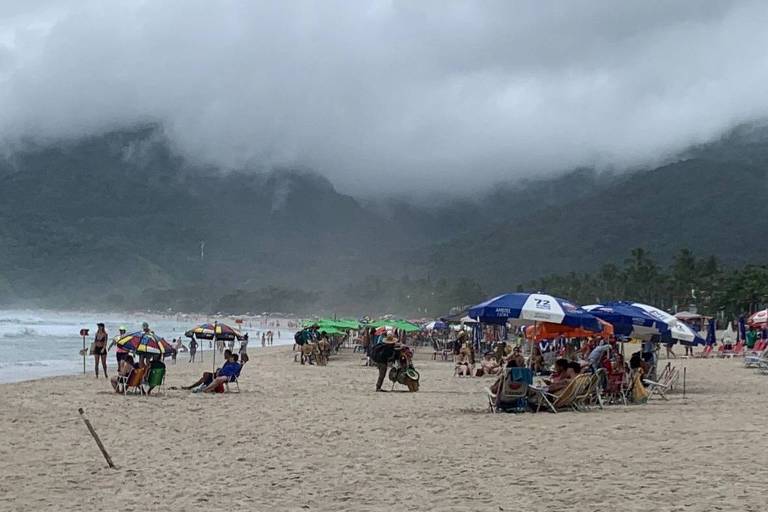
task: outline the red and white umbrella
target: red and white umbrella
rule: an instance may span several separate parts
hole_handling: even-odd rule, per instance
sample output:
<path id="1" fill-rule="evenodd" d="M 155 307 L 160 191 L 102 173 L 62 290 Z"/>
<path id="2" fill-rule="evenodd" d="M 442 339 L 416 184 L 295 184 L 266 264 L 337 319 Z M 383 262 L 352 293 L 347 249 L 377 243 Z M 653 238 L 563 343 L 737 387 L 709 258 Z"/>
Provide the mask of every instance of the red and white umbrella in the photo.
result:
<path id="1" fill-rule="evenodd" d="M 754 326 L 768 323 L 768 309 L 767 309 L 756 312 L 747 320 L 749 324 Z"/>

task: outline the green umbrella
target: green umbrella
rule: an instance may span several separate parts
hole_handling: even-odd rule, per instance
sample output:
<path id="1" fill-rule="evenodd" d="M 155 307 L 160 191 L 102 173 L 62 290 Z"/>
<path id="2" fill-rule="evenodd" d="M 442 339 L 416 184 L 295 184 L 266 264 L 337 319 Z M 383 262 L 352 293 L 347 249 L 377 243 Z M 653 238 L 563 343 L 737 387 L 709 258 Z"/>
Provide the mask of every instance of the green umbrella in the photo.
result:
<path id="1" fill-rule="evenodd" d="M 316 324 L 322 331 L 324 327 L 345 330 L 351 329 L 356 330 L 360 328 L 360 326 L 358 322 L 354 320 L 322 318 L 314 321 L 308 321 L 304 323 L 305 328 Z"/>
<path id="2" fill-rule="evenodd" d="M 407 332 L 416 332 L 422 330 L 418 325 L 408 322 L 404 320 L 389 320 L 383 319 L 381 320 L 374 321 L 366 325 L 376 328 L 385 327 L 389 327 Z"/>
<path id="3" fill-rule="evenodd" d="M 319 326 L 321 327 L 317 330 L 321 333 L 325 332 L 326 334 L 331 335 L 345 335 L 347 331 L 341 330 L 333 327 L 329 327 Z"/>

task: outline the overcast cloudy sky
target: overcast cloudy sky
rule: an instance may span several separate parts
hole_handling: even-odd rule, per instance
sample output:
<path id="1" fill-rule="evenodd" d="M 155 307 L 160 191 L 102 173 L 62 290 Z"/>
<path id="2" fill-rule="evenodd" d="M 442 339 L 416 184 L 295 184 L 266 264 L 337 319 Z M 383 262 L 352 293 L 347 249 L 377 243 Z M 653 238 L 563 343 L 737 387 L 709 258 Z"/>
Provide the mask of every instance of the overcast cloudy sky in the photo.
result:
<path id="1" fill-rule="evenodd" d="M 586 164 L 623 168 L 656 162 L 693 142 L 707 141 L 740 122 L 768 115 L 768 1 L 509 1 L 241 1 L 66 1 L 4 0 L 0 5 L 0 136 L 8 142 L 23 137 L 71 137 L 147 120 L 161 120 L 180 150 L 191 157 L 226 166 L 302 165 L 320 170 L 344 190 L 478 186 L 498 179 L 554 172 Z"/>

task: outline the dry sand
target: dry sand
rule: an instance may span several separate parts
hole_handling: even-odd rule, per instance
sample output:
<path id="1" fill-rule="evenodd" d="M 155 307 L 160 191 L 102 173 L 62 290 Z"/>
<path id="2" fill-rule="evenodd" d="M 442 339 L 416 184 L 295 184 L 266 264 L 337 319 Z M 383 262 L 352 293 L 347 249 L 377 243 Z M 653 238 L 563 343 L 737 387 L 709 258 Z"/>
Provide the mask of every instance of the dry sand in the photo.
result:
<path id="1" fill-rule="evenodd" d="M 293 364 L 290 347 L 255 351 L 242 376 L 240 394 L 202 395 L 169 389 L 163 397 L 120 396 L 110 393 L 107 382 L 88 376 L 63 377 L 0 386 L 0 510 L 121 510 L 125 511 L 272 510 L 392 511 L 397 510 L 512 510 L 765 511 L 768 507 L 768 377 L 742 367 L 741 360 L 676 360 L 688 370 L 688 398 L 675 393 L 667 403 L 656 399 L 644 406 L 615 406 L 589 413 L 487 414 L 482 390 L 490 380 L 452 378 L 452 363 L 434 362 L 426 352 L 418 354 L 416 364 L 422 375 L 421 392 L 374 393 L 375 370 L 361 366 L 360 358 L 347 351 L 322 368 Z M 76 411 L 83 406 L 119 468 L 109 470 Z M 211 365 L 169 365 L 169 386 L 182 385 Z"/>

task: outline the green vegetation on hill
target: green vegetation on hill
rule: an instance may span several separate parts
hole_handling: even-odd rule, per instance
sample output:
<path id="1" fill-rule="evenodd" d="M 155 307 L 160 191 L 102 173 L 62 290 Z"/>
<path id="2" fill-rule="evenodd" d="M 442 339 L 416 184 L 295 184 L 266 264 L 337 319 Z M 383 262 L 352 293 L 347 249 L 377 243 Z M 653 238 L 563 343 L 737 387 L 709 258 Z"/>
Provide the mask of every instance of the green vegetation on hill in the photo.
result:
<path id="1" fill-rule="evenodd" d="M 384 206 L 339 193 L 327 179 L 306 170 L 246 170 L 228 172 L 197 166 L 174 154 L 160 127 L 150 126 L 56 144 L 23 148 L 0 162 L 0 304 L 248 312 L 271 310 L 344 313 L 382 312 L 431 315 L 527 284 L 585 302 L 615 298 L 644 300 L 668 307 L 683 301 L 683 287 L 702 291 L 703 308 L 730 310 L 765 300 L 760 287 L 766 251 L 768 179 L 768 129 L 743 127 L 714 143 L 692 148 L 679 160 L 658 168 L 621 175 L 581 169 L 559 177 L 500 184 L 485 196 L 459 199 L 439 198 L 416 204 L 391 199 Z M 652 266 L 673 289 L 648 287 L 647 282 L 625 283 L 633 273 L 620 265 L 635 247 L 644 247 L 658 259 Z M 657 269 L 677 263 L 682 248 L 717 259 L 694 260 L 697 269 L 717 267 L 711 284 L 669 278 L 673 273 Z M 637 265 L 649 258 L 633 255 Z"/>
<path id="2" fill-rule="evenodd" d="M 733 318 L 745 312 L 752 312 L 768 304 L 768 265 L 747 265 L 741 268 L 725 268 L 713 257 L 697 258 L 689 249 L 683 249 L 676 254 L 671 265 L 665 268 L 657 263 L 645 249 L 635 248 L 622 266 L 607 264 L 592 273 L 571 273 L 541 277 L 517 288 L 531 290 L 545 290 L 551 294 L 567 297 L 581 304 L 588 304 L 619 300 L 629 300 L 651 304 L 670 310 L 683 310 L 694 304 L 700 313 L 714 315 L 722 314 L 725 318 Z"/>

